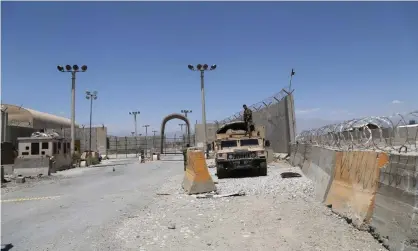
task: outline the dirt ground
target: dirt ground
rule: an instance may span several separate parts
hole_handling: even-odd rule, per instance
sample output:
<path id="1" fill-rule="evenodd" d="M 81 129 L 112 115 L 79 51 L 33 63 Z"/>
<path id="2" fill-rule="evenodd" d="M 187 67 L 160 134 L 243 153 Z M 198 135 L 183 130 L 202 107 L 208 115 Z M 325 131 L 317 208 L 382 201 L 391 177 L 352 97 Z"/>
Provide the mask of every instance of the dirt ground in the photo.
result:
<path id="1" fill-rule="evenodd" d="M 236 178 L 217 180 L 214 168 L 210 169 L 212 176 L 217 183 L 218 193 L 223 194 L 240 191 L 245 192 L 245 196 L 217 198 L 197 198 L 193 196 L 185 195 L 181 187 L 183 176 L 179 175 L 168 179 L 158 192 L 165 195 L 156 195 L 152 204 L 126 220 L 115 231 L 115 236 L 123 250 L 221 250 L 284 250 L 330 250 L 349 251 L 362 250 L 366 251 L 385 250 L 369 233 L 359 231 L 349 224 L 342 218 L 332 213 L 330 209 L 315 200 L 313 195 L 314 187 L 311 181 L 304 177 L 298 168 L 292 167 L 285 163 L 277 163 L 270 166 L 268 177 L 258 177 Z M 303 177 L 289 178 L 283 179 L 279 174 L 290 171 L 300 173 Z"/>

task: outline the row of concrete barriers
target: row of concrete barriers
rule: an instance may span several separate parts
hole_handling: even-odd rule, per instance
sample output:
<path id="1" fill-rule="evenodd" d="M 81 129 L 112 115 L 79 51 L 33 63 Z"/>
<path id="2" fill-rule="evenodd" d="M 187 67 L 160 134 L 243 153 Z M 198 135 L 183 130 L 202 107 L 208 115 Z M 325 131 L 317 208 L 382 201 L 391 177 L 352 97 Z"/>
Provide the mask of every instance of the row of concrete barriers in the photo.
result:
<path id="1" fill-rule="evenodd" d="M 316 184 L 316 198 L 326 205 L 332 207 L 333 211 L 345 217 L 360 229 L 367 229 L 386 246 L 391 250 L 402 251 L 411 250 L 418 251 L 418 188 L 417 184 L 418 174 L 418 156 L 392 155 L 383 152 L 365 151 L 350 151 L 346 152 L 305 144 L 293 144 L 290 159 L 292 165 L 301 167 L 304 174 Z"/>

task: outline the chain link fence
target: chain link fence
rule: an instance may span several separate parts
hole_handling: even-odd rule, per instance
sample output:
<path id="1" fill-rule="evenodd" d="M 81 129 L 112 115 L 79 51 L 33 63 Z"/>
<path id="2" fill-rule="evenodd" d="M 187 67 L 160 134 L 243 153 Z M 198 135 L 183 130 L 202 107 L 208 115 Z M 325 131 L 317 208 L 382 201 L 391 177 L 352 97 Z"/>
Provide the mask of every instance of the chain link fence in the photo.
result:
<path id="1" fill-rule="evenodd" d="M 130 136 L 123 137 L 113 136 L 109 136 L 107 139 L 107 155 L 111 158 L 120 158 L 139 157 L 141 150 L 144 150 L 148 158 L 153 153 L 160 153 L 161 136 L 151 136 L 147 137 L 143 136 L 138 137 Z M 164 153 L 169 154 L 182 154 L 182 150 L 187 143 L 187 137 L 188 136 L 184 135 L 179 137 L 165 137 L 163 145 Z M 191 135 L 192 144 L 194 144 L 194 135 Z"/>

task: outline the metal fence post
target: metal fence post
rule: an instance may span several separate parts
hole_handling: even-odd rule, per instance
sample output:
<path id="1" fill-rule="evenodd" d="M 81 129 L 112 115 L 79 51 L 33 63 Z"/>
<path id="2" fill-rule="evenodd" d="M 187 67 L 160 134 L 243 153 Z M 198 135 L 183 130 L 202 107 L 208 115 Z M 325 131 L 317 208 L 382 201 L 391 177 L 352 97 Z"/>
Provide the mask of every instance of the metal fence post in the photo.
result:
<path id="1" fill-rule="evenodd" d="M 118 156 L 118 138 L 119 137 L 115 136 L 116 151 L 116 159 Z"/>
<path id="2" fill-rule="evenodd" d="M 138 157 L 138 145 L 137 136 L 135 136 L 135 149 L 136 157 Z"/>
<path id="3" fill-rule="evenodd" d="M 126 159 L 128 155 L 127 144 L 127 138 L 125 135 L 125 149 Z"/>

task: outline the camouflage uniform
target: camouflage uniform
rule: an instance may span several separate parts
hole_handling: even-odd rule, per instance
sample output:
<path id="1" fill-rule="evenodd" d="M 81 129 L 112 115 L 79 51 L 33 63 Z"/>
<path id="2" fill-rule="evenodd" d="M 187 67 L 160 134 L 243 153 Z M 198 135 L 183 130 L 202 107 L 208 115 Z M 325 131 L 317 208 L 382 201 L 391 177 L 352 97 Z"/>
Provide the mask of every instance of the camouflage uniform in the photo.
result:
<path id="1" fill-rule="evenodd" d="M 244 110 L 244 121 L 246 126 L 247 132 L 248 133 L 250 134 L 251 130 L 251 126 L 253 122 L 252 119 L 252 111 L 248 108 Z"/>

